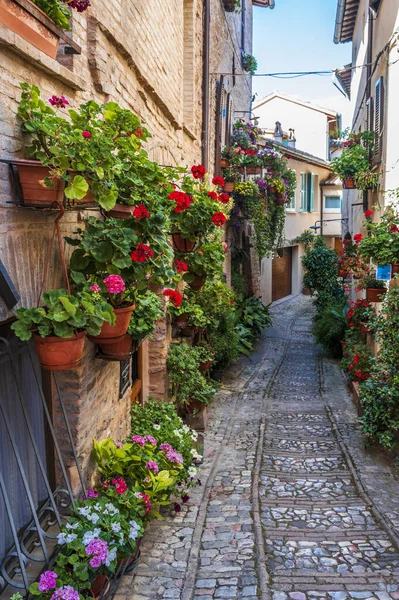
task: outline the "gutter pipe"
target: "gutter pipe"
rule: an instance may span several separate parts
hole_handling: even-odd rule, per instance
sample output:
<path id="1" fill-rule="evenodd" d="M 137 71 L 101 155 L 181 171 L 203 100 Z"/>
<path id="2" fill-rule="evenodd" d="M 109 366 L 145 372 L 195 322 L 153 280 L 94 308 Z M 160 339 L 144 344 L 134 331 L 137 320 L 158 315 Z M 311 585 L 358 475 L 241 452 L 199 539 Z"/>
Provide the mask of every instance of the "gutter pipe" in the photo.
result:
<path id="1" fill-rule="evenodd" d="M 209 117 L 210 109 L 209 105 L 210 77 L 210 66 L 209 62 L 210 58 L 210 16 L 211 0 L 205 0 L 204 5 L 204 31 L 203 54 L 203 95 L 202 118 L 202 163 L 205 167 L 208 172 L 209 170 Z"/>
<path id="2" fill-rule="evenodd" d="M 346 6 L 346 0 L 338 0 L 337 10 L 336 17 L 335 25 L 334 38 L 333 40 L 335 44 L 339 44 L 341 36 L 344 14 Z"/>

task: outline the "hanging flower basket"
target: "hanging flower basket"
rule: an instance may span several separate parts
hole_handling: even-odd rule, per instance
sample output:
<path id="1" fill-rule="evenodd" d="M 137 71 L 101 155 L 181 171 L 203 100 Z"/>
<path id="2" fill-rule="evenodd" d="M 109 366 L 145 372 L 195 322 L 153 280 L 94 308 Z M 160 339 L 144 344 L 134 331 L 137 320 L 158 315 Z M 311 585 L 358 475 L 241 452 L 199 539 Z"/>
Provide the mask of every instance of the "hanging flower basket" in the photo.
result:
<path id="1" fill-rule="evenodd" d="M 57 54 L 59 43 L 59 35 L 52 31 L 52 26 L 55 27 L 55 23 L 45 13 L 29 0 L 26 0 L 28 7 L 24 8 L 13 0 L 0 0 L 0 23 L 15 33 L 53 59 L 55 59 Z M 41 16 L 40 21 L 33 15 L 38 12 Z M 29 7 L 32 7 L 32 12 L 28 11 Z"/>
<path id="2" fill-rule="evenodd" d="M 179 252 L 184 253 L 189 253 L 193 251 L 196 245 L 198 240 L 195 238 L 193 242 L 191 239 L 183 237 L 180 232 L 172 232 L 172 239 L 173 249 Z"/>
<path id="3" fill-rule="evenodd" d="M 345 177 L 343 181 L 343 185 L 344 189 L 356 189 L 356 187 L 355 182 L 353 177 Z"/>
<path id="4" fill-rule="evenodd" d="M 206 282 L 207 277 L 205 276 L 194 275 L 194 280 L 190 282 L 188 282 L 189 287 L 194 291 L 198 291 L 203 288 Z"/>
<path id="5" fill-rule="evenodd" d="M 233 182 L 225 182 L 224 188 L 224 192 L 228 193 L 232 193 L 234 190 L 235 183 Z"/>
<path id="6" fill-rule="evenodd" d="M 228 159 L 224 158 L 221 158 L 220 163 L 221 168 L 227 168 L 229 166 L 229 162 Z"/>
<path id="7" fill-rule="evenodd" d="M 62 371 L 78 367 L 83 355 L 84 343 L 87 334 L 85 331 L 77 334 L 70 338 L 62 338 L 54 336 L 43 338 L 36 334 L 33 335 L 34 345 L 42 367 L 46 370 Z"/>
<path id="8" fill-rule="evenodd" d="M 383 298 L 385 295 L 387 291 L 386 289 L 372 288 L 367 288 L 366 291 L 367 300 L 370 302 L 382 302 Z"/>
<path id="9" fill-rule="evenodd" d="M 125 205 L 117 203 L 118 204 L 115 204 L 114 208 L 109 211 L 105 212 L 106 217 L 110 218 L 127 219 L 132 217 L 134 207 L 133 206 Z"/>
<path id="10" fill-rule="evenodd" d="M 236 8 L 236 4 L 235 0 L 223 0 L 223 2 L 224 8 L 226 12 L 234 12 Z"/>
<path id="11" fill-rule="evenodd" d="M 128 329 L 132 313 L 136 305 L 133 304 L 129 306 L 121 308 L 115 308 L 114 311 L 116 318 L 115 324 L 113 327 L 108 323 L 104 323 L 101 328 L 101 333 L 97 336 L 88 336 L 89 340 L 100 345 L 113 344 L 120 341 L 125 335 Z"/>
<path id="12" fill-rule="evenodd" d="M 279 192 L 278 191 L 275 195 L 275 203 L 280 206 L 282 206 L 286 203 L 286 199 L 283 193 Z"/>
<path id="13" fill-rule="evenodd" d="M 112 343 L 102 344 L 100 345 L 101 349 L 101 353 L 103 357 L 109 359 L 109 360 L 122 361 L 127 359 L 131 353 L 133 344 L 133 340 L 131 335 L 125 334 L 122 338 Z"/>

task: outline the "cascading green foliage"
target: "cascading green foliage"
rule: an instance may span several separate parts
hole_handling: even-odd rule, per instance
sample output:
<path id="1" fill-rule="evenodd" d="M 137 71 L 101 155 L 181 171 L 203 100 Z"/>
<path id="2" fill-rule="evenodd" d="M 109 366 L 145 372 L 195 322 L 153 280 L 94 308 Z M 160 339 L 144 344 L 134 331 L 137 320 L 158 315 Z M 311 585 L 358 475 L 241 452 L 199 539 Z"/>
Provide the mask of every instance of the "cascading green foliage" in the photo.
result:
<path id="1" fill-rule="evenodd" d="M 164 315 L 162 300 L 154 293 L 150 291 L 148 291 L 143 294 L 137 294 L 135 297 L 135 308 L 132 314 L 128 330 L 128 332 L 135 340 L 140 341 L 151 335 L 155 330 L 157 321 Z"/>
<path id="2" fill-rule="evenodd" d="M 204 405 L 208 404 L 218 391 L 217 385 L 209 383 L 199 369 L 202 358 L 196 347 L 191 347 L 185 342 L 178 345 L 171 345 L 167 359 L 167 363 L 170 385 L 171 383 L 171 395 L 175 397 L 177 402 L 181 406 L 185 406 L 191 401 L 197 401 Z"/>
<path id="3" fill-rule="evenodd" d="M 304 278 L 304 286 L 309 288 L 312 292 L 317 294 L 314 302 L 317 312 L 320 313 L 333 302 L 335 302 L 341 298 L 343 294 L 342 289 L 338 282 L 338 262 L 337 251 L 327 248 L 324 237 L 318 236 L 314 246 L 307 249 L 302 259 L 302 263 L 305 271 Z"/>

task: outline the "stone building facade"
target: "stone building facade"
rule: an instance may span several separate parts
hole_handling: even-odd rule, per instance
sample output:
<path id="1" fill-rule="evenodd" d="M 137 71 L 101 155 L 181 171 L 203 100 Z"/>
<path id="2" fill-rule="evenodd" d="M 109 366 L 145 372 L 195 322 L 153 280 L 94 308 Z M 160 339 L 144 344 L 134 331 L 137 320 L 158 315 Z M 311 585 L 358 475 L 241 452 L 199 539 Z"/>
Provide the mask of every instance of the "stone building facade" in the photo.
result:
<path id="1" fill-rule="evenodd" d="M 0 23 L 0 159 L 23 158 L 25 142 L 17 115 L 21 81 L 37 85 L 44 99 L 56 94 L 66 96 L 72 108 L 90 99 L 100 102 L 115 101 L 137 113 L 153 136 L 147 146 L 151 158 L 164 165 L 190 166 L 205 161 L 211 173 L 217 169 L 218 150 L 227 140 L 233 120 L 241 116 L 249 116 L 251 108 L 251 76 L 242 74 L 241 57 L 252 50 L 252 0 L 242 0 L 241 12 L 226 13 L 222 0 L 172 0 L 165 2 L 142 0 L 131 2 L 124 0 L 92 0 L 90 9 L 83 14 L 73 14 L 72 38 L 81 48 L 81 54 L 71 54 L 67 44 L 62 44 L 57 59 L 53 59 Z M 57 375 L 67 406 L 79 458 L 87 465 L 93 437 L 113 436 L 121 439 L 129 432 L 131 389 L 119 398 L 120 364 L 95 359 L 95 347 L 86 341 L 85 356 L 79 368 Z M 0 257 L 21 298 L 17 306 L 34 306 L 37 299 L 56 212 L 15 207 L 7 164 L 0 163 Z M 153 340 L 146 341 L 141 348 L 139 365 L 143 399 L 150 395 L 160 398 L 167 397 L 165 361 L 168 347 L 168 325 L 165 318 L 158 323 Z M 92 212 L 81 210 L 66 211 L 61 221 L 62 235 L 71 234 Z M 51 289 L 62 286 L 60 258 L 55 248 L 51 260 L 45 287 Z M 3 334 L 11 335 L 8 327 L 14 315 L 0 299 L 0 329 Z"/>

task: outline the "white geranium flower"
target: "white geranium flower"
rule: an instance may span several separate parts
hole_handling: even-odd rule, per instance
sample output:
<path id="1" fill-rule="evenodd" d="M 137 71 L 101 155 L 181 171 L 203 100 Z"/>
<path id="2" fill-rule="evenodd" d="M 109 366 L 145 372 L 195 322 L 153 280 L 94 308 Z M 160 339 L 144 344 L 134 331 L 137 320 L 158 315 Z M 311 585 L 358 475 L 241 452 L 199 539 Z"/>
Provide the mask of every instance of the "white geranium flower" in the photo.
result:
<path id="1" fill-rule="evenodd" d="M 91 521 L 94 525 L 99 521 L 100 517 L 101 516 L 96 513 L 91 514 L 93 515 L 88 515 L 87 518 L 90 522 Z"/>
<path id="2" fill-rule="evenodd" d="M 178 437 L 181 438 L 182 436 L 182 434 L 180 430 L 176 429 L 172 432 Z"/>
<path id="3" fill-rule="evenodd" d="M 107 503 L 105 506 L 110 515 L 114 515 L 119 514 L 119 509 L 115 507 L 112 503 Z"/>
<path id="4" fill-rule="evenodd" d="M 161 426 L 158 424 L 153 424 L 153 428 L 156 430 L 160 430 Z"/>
<path id="5" fill-rule="evenodd" d="M 66 533 L 61 533 L 57 535 L 58 544 L 61 545 L 65 544 L 66 542 Z"/>
<path id="6" fill-rule="evenodd" d="M 190 477 L 194 477 L 197 473 L 197 469 L 194 467 L 189 467 L 188 472 L 188 473 Z"/>
<path id="7" fill-rule="evenodd" d="M 121 530 L 121 524 L 119 523 L 112 523 L 111 526 L 112 531 L 116 533 L 120 532 Z"/>
<path id="8" fill-rule="evenodd" d="M 78 510 L 79 514 L 83 516 L 87 517 L 89 516 L 91 512 L 91 508 L 89 507 L 80 507 Z"/>
<path id="9" fill-rule="evenodd" d="M 101 532 L 101 528 L 95 528 L 94 530 L 85 532 L 84 537 L 83 535 L 82 542 L 84 546 L 88 545 L 90 541 L 99 537 Z"/>
<path id="10" fill-rule="evenodd" d="M 184 426 L 183 424 L 182 431 L 185 433 L 190 433 L 190 427 L 185 424 Z"/>
<path id="11" fill-rule="evenodd" d="M 71 530 L 75 530 L 79 527 L 79 523 L 71 524 L 72 523 L 67 523 L 66 526 L 67 529 Z"/>
<path id="12" fill-rule="evenodd" d="M 117 554 L 117 549 L 115 548 L 113 548 L 108 552 L 105 564 L 108 568 L 112 562 L 115 561 Z"/>

